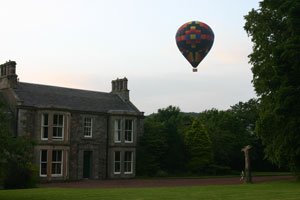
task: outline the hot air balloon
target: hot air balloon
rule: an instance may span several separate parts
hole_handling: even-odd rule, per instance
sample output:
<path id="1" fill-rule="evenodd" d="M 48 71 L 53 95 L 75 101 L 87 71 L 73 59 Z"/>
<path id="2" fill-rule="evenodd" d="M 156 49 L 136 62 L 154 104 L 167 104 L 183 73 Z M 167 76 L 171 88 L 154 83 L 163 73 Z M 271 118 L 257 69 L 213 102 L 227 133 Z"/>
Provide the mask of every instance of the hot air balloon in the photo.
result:
<path id="1" fill-rule="evenodd" d="M 176 34 L 176 42 L 179 49 L 183 55 L 189 62 L 193 67 L 193 72 L 197 72 L 197 67 L 199 64 L 209 52 L 213 44 L 214 40 L 214 34 L 211 28 L 206 24 L 202 22 L 196 21 L 192 21 L 182 25 L 178 30 Z"/>

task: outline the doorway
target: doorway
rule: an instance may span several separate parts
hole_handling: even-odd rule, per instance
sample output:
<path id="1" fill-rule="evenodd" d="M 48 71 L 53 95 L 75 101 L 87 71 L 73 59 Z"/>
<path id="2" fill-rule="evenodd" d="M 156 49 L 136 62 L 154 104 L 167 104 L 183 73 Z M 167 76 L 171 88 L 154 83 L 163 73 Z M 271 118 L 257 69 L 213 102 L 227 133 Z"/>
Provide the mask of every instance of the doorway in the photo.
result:
<path id="1" fill-rule="evenodd" d="M 91 168 L 92 164 L 91 166 L 92 155 L 92 151 L 84 151 L 83 166 L 83 178 L 91 178 Z"/>

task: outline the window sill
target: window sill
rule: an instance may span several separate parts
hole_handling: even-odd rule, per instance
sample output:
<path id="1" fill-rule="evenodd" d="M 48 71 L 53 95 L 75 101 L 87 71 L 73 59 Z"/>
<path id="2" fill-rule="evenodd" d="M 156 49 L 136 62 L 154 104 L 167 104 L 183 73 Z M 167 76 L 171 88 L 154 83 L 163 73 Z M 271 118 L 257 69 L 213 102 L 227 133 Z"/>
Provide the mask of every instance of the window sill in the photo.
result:
<path id="1" fill-rule="evenodd" d="M 63 141 L 65 139 L 61 138 L 52 138 L 53 141 Z"/>
<path id="2" fill-rule="evenodd" d="M 124 172 L 124 174 L 133 174 L 133 172 Z"/>
<path id="3" fill-rule="evenodd" d="M 62 174 L 51 174 L 52 177 L 62 177 Z"/>

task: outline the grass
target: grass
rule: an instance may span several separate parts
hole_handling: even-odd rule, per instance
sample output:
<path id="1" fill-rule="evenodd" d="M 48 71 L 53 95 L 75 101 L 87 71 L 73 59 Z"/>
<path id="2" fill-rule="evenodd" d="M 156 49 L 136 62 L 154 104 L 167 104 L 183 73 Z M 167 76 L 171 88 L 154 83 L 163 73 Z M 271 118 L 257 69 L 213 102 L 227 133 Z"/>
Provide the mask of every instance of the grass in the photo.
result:
<path id="1" fill-rule="evenodd" d="M 252 172 L 252 176 L 287 176 L 294 175 L 292 172 Z"/>
<path id="2" fill-rule="evenodd" d="M 129 200 L 169 200 L 173 199 L 180 200 L 208 199 L 217 200 L 254 200 L 300 200 L 300 181 L 279 181 L 277 182 L 270 182 L 255 184 L 232 185 L 222 186 L 205 186 L 183 187 L 171 187 L 149 188 L 139 188 L 105 189 L 87 189 L 43 188 L 16 190 L 0 190 L 0 200 L 53 200 L 57 199 L 62 200 L 95 200 L 99 199 L 104 200 L 120 200 L 124 199 Z"/>
<path id="3" fill-rule="evenodd" d="M 208 178 L 225 178 L 236 177 L 240 177 L 240 173 L 235 173 L 237 174 L 219 175 L 189 175 L 183 174 L 185 175 L 175 175 L 173 176 L 171 175 L 163 177 L 157 177 L 139 176 L 135 178 L 139 179 L 149 179 L 154 178 L 152 179 L 161 178 L 201 178 L 205 179 Z M 251 172 L 251 175 L 254 176 L 286 176 L 295 175 L 291 172 Z"/>

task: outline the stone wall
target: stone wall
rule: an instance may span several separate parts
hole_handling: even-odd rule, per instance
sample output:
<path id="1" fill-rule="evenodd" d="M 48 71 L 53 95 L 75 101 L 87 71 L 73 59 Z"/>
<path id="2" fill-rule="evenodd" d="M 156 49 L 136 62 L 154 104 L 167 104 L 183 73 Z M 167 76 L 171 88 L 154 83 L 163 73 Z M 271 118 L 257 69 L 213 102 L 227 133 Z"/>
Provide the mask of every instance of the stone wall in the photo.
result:
<path id="1" fill-rule="evenodd" d="M 138 113 L 116 112 L 111 112 L 109 119 L 108 144 L 108 178 L 131 178 L 135 177 L 136 159 L 136 148 L 138 145 L 139 139 L 141 135 L 142 135 L 144 130 L 143 121 L 144 117 L 139 115 L 136 114 Z M 133 153 L 133 172 L 128 174 L 124 173 L 124 154 L 127 150 Z M 126 143 L 125 140 L 125 130 L 124 132 L 125 127 L 125 123 L 124 123 L 126 119 L 134 120 L 133 121 L 133 142 L 131 143 Z M 114 121 L 117 119 L 121 119 L 123 124 L 121 136 L 121 141 L 117 143 L 115 142 L 114 141 Z M 119 151 L 121 156 L 121 170 L 120 174 L 115 174 L 114 171 L 114 153 L 115 151 Z"/>
<path id="2" fill-rule="evenodd" d="M 83 178 L 83 166 L 84 152 L 88 151 L 92 152 L 91 166 L 91 179 L 105 179 L 106 175 L 107 145 L 107 119 L 106 115 L 94 115 L 88 114 L 72 113 L 71 117 L 70 150 L 70 179 L 75 180 Z M 92 137 L 84 137 L 83 126 L 84 128 L 84 117 L 91 117 L 93 125 L 92 128 Z"/>

